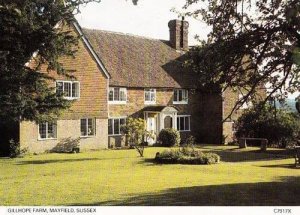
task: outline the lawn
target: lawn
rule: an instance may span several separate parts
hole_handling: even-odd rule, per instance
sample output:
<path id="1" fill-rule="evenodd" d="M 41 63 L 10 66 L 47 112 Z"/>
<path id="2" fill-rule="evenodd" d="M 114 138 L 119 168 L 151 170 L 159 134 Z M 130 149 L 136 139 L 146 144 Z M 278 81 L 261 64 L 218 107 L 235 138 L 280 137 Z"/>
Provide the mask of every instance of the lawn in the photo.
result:
<path id="1" fill-rule="evenodd" d="M 0 204 L 5 206 L 12 205 L 250 205 L 300 205 L 300 170 L 293 167 L 294 159 L 287 155 L 281 150 L 270 149 L 267 153 L 259 153 L 256 148 L 238 149 L 234 146 L 203 146 L 202 149 L 206 151 L 213 151 L 221 155 L 222 163 L 214 165 L 160 165 L 153 163 L 151 159 L 155 156 L 156 152 L 164 148 L 145 148 L 145 158 L 140 158 L 135 150 L 106 150 L 91 152 L 85 152 L 77 154 L 49 154 L 33 155 L 15 159 L 0 158 Z"/>

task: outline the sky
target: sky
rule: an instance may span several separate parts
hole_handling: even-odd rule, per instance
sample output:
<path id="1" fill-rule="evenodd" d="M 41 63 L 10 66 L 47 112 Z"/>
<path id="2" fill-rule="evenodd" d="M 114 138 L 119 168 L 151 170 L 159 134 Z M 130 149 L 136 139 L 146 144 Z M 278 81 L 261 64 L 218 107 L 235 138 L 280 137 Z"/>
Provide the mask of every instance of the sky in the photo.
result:
<path id="1" fill-rule="evenodd" d="M 174 7 L 176 11 L 183 12 L 182 6 L 184 6 L 186 0 L 139 0 L 137 6 L 133 5 L 131 0 L 101 0 L 101 3 L 90 3 L 87 5 L 81 7 L 81 13 L 75 16 L 82 27 L 93 29 L 97 29 L 143 36 L 158 39 L 169 40 L 169 33 L 168 22 L 173 19 L 180 19 L 177 13 L 171 11 Z M 184 18 L 190 23 L 189 32 L 189 45 L 196 45 L 197 43 L 196 39 L 194 39 L 195 35 L 199 35 L 200 39 L 205 39 L 210 30 L 203 21 L 189 17 Z M 289 95 L 290 99 L 299 95 L 299 92 L 293 95 Z"/>
<path id="2" fill-rule="evenodd" d="M 185 4 L 186 0 L 139 0 L 138 5 L 136 6 L 132 4 L 131 0 L 101 0 L 101 3 L 91 3 L 85 6 L 81 7 L 81 13 L 75 16 L 82 27 L 126 33 L 158 39 L 169 40 L 169 33 L 168 22 L 173 19 L 178 19 L 178 14 L 171 12 L 172 7 L 178 11 L 182 11 L 182 6 Z M 205 39 L 210 29 L 202 22 L 194 19 L 190 17 L 186 17 L 186 20 L 190 22 L 189 33 L 189 45 L 194 45 L 198 43 L 194 38 L 196 34 L 200 36 L 200 38 Z"/>

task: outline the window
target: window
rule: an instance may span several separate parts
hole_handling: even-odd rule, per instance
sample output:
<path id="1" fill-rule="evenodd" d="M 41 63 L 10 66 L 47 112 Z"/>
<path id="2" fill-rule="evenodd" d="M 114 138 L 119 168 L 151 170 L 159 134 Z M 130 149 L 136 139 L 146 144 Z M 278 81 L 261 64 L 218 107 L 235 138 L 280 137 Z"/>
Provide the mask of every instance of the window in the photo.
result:
<path id="1" fill-rule="evenodd" d="M 95 136 L 95 134 L 96 122 L 94 118 L 89 118 L 85 119 L 81 119 L 80 125 L 81 131 L 81 135 L 82 137 Z"/>
<path id="2" fill-rule="evenodd" d="M 39 124 L 39 130 L 38 128 L 39 132 L 39 139 L 56 139 L 57 137 L 57 127 L 56 123 L 44 122 L 40 123 Z"/>
<path id="3" fill-rule="evenodd" d="M 177 130 L 180 131 L 190 131 L 190 116 L 179 116 L 181 115 L 177 116 Z"/>
<path id="4" fill-rule="evenodd" d="M 121 127 L 126 124 L 126 118 L 115 118 L 113 119 L 109 119 L 108 122 L 108 134 L 111 135 L 121 135 Z"/>
<path id="5" fill-rule="evenodd" d="M 109 103 L 126 103 L 127 99 L 127 89 L 125 88 L 109 88 L 109 94 L 108 99 L 109 97 Z"/>
<path id="6" fill-rule="evenodd" d="M 80 85 L 78 81 L 57 81 L 56 84 L 56 92 L 59 94 L 63 95 L 65 99 L 76 99 L 80 98 Z"/>
<path id="7" fill-rule="evenodd" d="M 144 94 L 145 100 L 145 104 L 155 104 L 156 102 L 156 89 L 145 89 Z"/>
<path id="8" fill-rule="evenodd" d="M 182 89 L 175 89 L 174 92 L 174 96 L 173 103 L 176 104 L 187 104 L 188 102 L 188 90 Z"/>

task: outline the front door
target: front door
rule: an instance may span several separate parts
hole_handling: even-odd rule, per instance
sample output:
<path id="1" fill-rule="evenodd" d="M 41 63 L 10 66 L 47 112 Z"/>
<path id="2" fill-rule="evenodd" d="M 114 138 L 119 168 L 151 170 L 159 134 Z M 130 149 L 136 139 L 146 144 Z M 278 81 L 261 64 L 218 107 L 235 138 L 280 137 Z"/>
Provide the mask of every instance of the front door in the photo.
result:
<path id="1" fill-rule="evenodd" d="M 153 116 L 149 116 L 147 119 L 147 131 L 151 132 L 153 137 L 149 138 L 148 139 L 147 141 L 149 145 L 153 145 L 156 141 L 157 124 L 157 118 Z"/>

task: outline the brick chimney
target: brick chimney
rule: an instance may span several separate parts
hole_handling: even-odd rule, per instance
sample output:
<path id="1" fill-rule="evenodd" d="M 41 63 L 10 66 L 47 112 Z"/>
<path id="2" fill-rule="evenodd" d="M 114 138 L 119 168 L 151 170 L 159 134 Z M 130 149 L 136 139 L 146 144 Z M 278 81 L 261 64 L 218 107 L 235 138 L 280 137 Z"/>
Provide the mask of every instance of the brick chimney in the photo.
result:
<path id="1" fill-rule="evenodd" d="M 182 20 L 173 20 L 169 21 L 168 25 L 170 30 L 170 41 L 171 45 L 174 49 L 179 50 L 187 51 L 188 49 L 188 31 L 189 23 L 183 19 L 185 18 L 183 17 L 182 16 Z"/>

